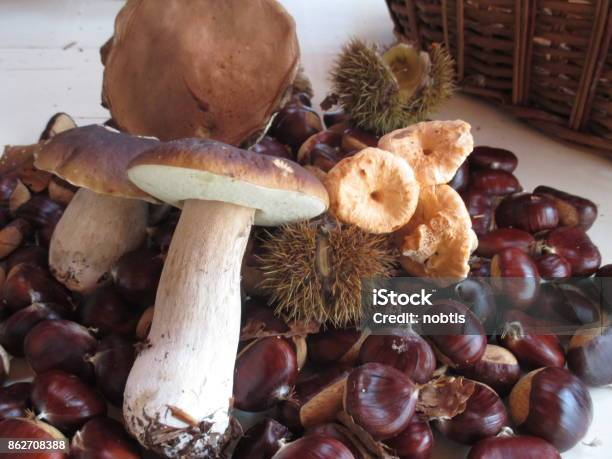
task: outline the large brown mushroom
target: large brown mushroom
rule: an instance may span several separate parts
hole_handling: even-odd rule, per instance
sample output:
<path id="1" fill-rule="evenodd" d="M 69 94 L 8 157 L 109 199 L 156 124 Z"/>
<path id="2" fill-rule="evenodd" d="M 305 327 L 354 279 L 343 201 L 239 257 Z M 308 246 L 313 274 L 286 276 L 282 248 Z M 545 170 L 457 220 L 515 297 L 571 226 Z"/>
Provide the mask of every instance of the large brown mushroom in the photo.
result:
<path id="1" fill-rule="evenodd" d="M 142 189 L 161 200 L 183 209 L 166 259 L 156 297 L 153 321 L 146 345 L 138 355 L 128 379 L 124 397 L 124 416 L 128 429 L 147 447 L 173 457 L 222 457 L 222 450 L 236 432 L 230 417 L 234 366 L 240 330 L 240 267 L 252 225 L 274 225 L 308 219 L 323 213 L 328 208 L 328 195 L 322 183 L 311 173 L 292 161 L 240 149 L 211 140 L 186 139 L 161 144 L 133 159 L 128 171 L 129 178 Z"/>
<path id="2" fill-rule="evenodd" d="M 92 125 L 73 129 L 58 134 L 41 146 L 36 155 L 35 167 L 52 173 L 80 188 L 73 197 L 56 227 L 50 243 L 49 254 L 49 265 L 55 277 L 73 291 L 89 292 L 103 282 L 113 263 L 125 253 L 138 247 L 146 238 L 147 202 L 157 201 L 132 184 L 127 178 L 126 167 L 130 160 L 145 150 L 157 144 L 157 140 L 124 134 L 102 126 Z"/>
<path id="3" fill-rule="evenodd" d="M 134 134 L 155 136 L 163 140 L 197 137 L 211 138 L 235 145 L 239 145 L 255 136 L 266 127 L 272 115 L 279 107 L 298 70 L 299 48 L 293 19 L 276 0 L 200 0 L 196 1 L 174 0 L 128 0 L 116 19 L 114 37 L 102 47 L 102 58 L 104 65 L 103 100 L 110 110 L 114 120 L 122 129 Z"/>

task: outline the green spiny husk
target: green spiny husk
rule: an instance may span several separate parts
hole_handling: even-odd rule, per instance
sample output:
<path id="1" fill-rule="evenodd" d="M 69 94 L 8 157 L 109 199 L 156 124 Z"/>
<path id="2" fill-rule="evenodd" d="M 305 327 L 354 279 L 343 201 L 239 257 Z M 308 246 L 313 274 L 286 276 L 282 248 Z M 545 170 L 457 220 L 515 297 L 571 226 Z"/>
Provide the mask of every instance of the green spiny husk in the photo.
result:
<path id="1" fill-rule="evenodd" d="M 398 84 L 391 70 L 382 60 L 380 51 L 376 45 L 369 45 L 358 39 L 353 39 L 343 49 L 336 61 L 331 73 L 332 92 L 337 95 L 338 101 L 356 125 L 368 131 L 381 135 L 417 122 L 424 121 L 432 111 L 451 96 L 454 89 L 454 78 L 453 61 L 447 50 L 442 46 L 434 45 L 430 48 L 431 68 L 430 77 L 431 83 L 422 88 L 409 102 L 403 103 L 400 98 Z"/>
<path id="2" fill-rule="evenodd" d="M 397 263 L 397 253 L 387 236 L 370 234 L 354 226 L 324 218 L 285 226 L 263 236 L 262 251 L 259 260 L 264 279 L 259 286 L 266 292 L 277 313 L 282 314 L 290 320 L 319 322 L 339 326 L 353 324 L 362 318 L 361 293 L 361 278 L 387 278 Z M 325 261 L 321 262 L 321 253 Z"/>

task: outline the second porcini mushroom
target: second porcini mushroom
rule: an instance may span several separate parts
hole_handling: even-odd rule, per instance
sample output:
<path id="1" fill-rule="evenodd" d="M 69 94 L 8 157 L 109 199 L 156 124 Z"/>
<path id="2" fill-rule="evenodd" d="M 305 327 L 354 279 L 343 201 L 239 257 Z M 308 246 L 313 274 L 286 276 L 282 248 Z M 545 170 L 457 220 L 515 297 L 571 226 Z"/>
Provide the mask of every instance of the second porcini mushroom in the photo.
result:
<path id="1" fill-rule="evenodd" d="M 71 290 L 85 293 L 93 290 L 104 281 L 112 265 L 125 253 L 137 248 L 146 238 L 147 202 L 157 201 L 129 182 L 126 173 L 126 166 L 133 157 L 156 144 L 157 140 L 124 134 L 102 126 L 92 125 L 73 129 L 58 134 L 42 146 L 36 155 L 35 167 L 53 173 L 73 185 L 80 187 L 70 202 L 55 229 L 49 246 L 49 265 L 54 276 Z"/>
<path id="2" fill-rule="evenodd" d="M 270 226 L 312 218 L 326 211 L 329 197 L 322 183 L 313 175 L 292 161 L 243 150 L 211 140 L 185 139 L 161 144 L 133 160 L 128 170 L 129 178 L 142 189 L 161 200 L 183 209 L 171 243 L 158 288 L 152 325 L 145 346 L 136 359 L 125 388 L 123 414 L 128 428 L 143 445 L 172 457 L 222 457 L 225 446 L 237 433 L 235 423 L 230 419 L 234 366 L 240 330 L 240 267 L 252 224 Z"/>

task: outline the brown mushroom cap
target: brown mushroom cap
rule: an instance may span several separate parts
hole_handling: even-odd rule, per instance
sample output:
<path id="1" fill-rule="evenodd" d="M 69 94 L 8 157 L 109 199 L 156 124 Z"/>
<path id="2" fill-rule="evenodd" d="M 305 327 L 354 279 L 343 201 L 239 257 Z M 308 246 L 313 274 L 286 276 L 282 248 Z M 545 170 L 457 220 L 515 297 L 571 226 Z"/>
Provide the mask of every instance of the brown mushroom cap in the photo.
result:
<path id="1" fill-rule="evenodd" d="M 180 207 L 185 200 L 194 199 L 226 202 L 255 209 L 255 224 L 269 226 L 312 218 L 324 212 L 328 206 L 327 191 L 319 179 L 295 162 L 282 158 L 259 154 L 227 145 L 217 141 L 193 138 L 161 143 L 135 158 L 128 167 L 128 177 L 140 188 L 161 200 Z"/>
<path id="2" fill-rule="evenodd" d="M 105 65 L 103 97 L 118 125 L 134 134 L 155 136 L 163 140 L 197 137 L 212 138 L 237 146 L 265 127 L 298 72 L 299 48 L 293 19 L 276 0 L 202 0 L 196 1 L 174 0 L 129 0 L 117 16 L 112 44 L 103 53 Z"/>
<path id="3" fill-rule="evenodd" d="M 41 147 L 36 154 L 35 167 L 53 173 L 75 186 L 84 187 L 97 193 L 118 197 L 140 199 L 152 202 L 158 202 L 130 182 L 126 174 L 127 165 L 137 155 L 159 143 L 156 139 L 138 137 L 118 132 L 109 128 L 97 125 L 90 125 L 69 130 L 56 135 Z"/>

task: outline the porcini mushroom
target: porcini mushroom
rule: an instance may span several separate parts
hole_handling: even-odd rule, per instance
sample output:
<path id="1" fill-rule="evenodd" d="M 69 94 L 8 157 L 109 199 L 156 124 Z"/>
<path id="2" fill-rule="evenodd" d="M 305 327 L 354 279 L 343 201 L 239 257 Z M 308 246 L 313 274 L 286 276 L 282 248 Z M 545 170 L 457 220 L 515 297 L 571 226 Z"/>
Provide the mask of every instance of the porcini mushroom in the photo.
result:
<path id="1" fill-rule="evenodd" d="M 89 292 L 99 285 L 105 278 L 113 263 L 125 253 L 138 247 L 146 237 L 147 203 L 157 201 L 129 182 L 126 173 L 126 166 L 133 157 L 158 143 L 155 139 L 135 137 L 101 126 L 92 125 L 73 129 L 58 134 L 42 146 L 36 155 L 35 167 L 51 172 L 72 184 L 80 188 L 70 202 L 54 231 L 49 247 L 49 265 L 54 276 L 71 290 L 81 292 Z"/>
<path id="2" fill-rule="evenodd" d="M 127 427 L 142 444 L 172 457 L 221 457 L 224 446 L 237 433 L 228 413 L 231 405 L 234 365 L 240 329 L 240 271 L 242 259 L 252 225 L 274 225 L 308 219 L 324 212 L 328 205 L 327 191 L 318 179 L 296 163 L 288 160 L 243 150 L 211 140 L 185 139 L 160 144 L 133 160 L 128 169 L 129 179 L 152 196 L 183 209 L 171 243 L 158 288 L 152 325 L 145 347 L 136 359 L 125 388 L 123 412 Z"/>
<path id="3" fill-rule="evenodd" d="M 155 136 L 163 140 L 191 137 L 206 137 L 237 145 L 255 136 L 266 127 L 272 115 L 279 107 L 298 71 L 299 48 L 293 19 L 276 0 L 200 0 L 187 2 L 183 0 L 129 0 L 117 15 L 113 39 L 104 45 L 102 52 L 104 66 L 103 100 L 110 110 L 114 121 L 123 129 L 134 134 Z"/>

